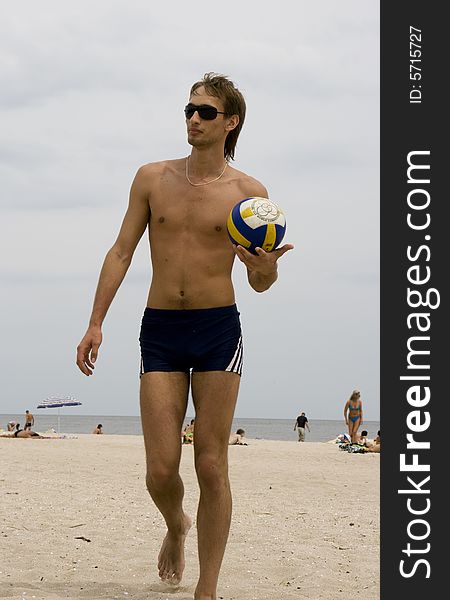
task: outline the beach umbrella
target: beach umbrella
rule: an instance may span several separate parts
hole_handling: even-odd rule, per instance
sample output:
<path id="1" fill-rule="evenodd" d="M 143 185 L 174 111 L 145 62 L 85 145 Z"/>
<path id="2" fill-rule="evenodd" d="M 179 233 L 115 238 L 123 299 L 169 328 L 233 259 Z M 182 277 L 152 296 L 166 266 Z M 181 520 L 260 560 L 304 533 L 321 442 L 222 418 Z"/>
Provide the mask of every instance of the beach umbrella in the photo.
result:
<path id="1" fill-rule="evenodd" d="M 75 406 L 83 404 L 72 396 L 61 396 L 52 396 L 48 397 L 39 403 L 37 407 L 38 409 L 45 408 L 58 408 L 58 433 L 60 433 L 60 408 L 70 406 Z"/>

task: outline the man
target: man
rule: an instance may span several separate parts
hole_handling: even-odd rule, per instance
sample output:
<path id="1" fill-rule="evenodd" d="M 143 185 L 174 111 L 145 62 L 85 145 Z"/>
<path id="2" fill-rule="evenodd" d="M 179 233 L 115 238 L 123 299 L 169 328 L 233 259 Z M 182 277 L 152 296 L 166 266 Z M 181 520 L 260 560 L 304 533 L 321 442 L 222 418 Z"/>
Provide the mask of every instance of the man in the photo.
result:
<path id="1" fill-rule="evenodd" d="M 88 329 L 77 349 L 77 365 L 85 375 L 91 376 L 102 339 L 102 322 L 131 262 L 138 241 L 148 227 L 153 275 L 141 328 L 141 374 L 140 403 L 147 462 L 146 482 L 150 495 L 165 519 L 167 531 L 158 559 L 159 575 L 163 581 L 179 583 L 184 567 L 184 544 L 191 522 L 182 505 L 184 489 L 179 473 L 181 450 L 180 433 L 186 410 L 190 385 L 196 413 L 194 451 L 196 472 L 201 492 L 197 515 L 200 574 L 195 591 L 194 600 L 215 600 L 218 576 L 224 554 L 231 518 L 231 495 L 228 477 L 228 442 L 239 386 L 242 363 L 242 339 L 231 276 L 235 254 L 245 264 L 251 287 L 258 292 L 266 291 L 277 279 L 277 260 L 294 246 L 288 244 L 268 254 L 259 248 L 257 256 L 229 242 L 226 226 L 227 215 L 237 202 L 249 196 L 268 196 L 266 188 L 253 178 L 229 166 L 245 116 L 245 102 L 241 93 L 227 77 L 210 73 L 192 86 L 185 112 L 188 141 L 193 148 L 189 157 L 148 164 L 139 169 L 131 186 L 129 205 L 117 239 L 107 254 L 101 271 Z"/>
<path id="2" fill-rule="evenodd" d="M 304 442 L 305 440 L 305 427 L 310 433 L 309 423 L 308 425 L 308 420 L 305 415 L 305 412 L 302 412 L 297 418 L 294 427 L 294 432 L 297 428 L 298 430 L 298 441 L 300 442 Z"/>
<path id="3" fill-rule="evenodd" d="M 34 418 L 33 414 L 28 411 L 30 410 L 26 410 L 25 413 L 25 421 L 24 430 L 31 429 L 31 428 L 34 424 Z"/>

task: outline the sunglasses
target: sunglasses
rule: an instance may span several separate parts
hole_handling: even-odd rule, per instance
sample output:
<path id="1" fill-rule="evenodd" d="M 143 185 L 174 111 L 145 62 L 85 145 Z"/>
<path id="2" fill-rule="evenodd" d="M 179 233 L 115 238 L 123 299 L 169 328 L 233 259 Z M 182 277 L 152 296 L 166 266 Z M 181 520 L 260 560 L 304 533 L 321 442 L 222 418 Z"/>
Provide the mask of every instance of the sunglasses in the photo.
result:
<path id="1" fill-rule="evenodd" d="M 203 120 L 214 120 L 218 114 L 225 114 L 227 113 L 218 111 L 215 107 L 208 105 L 196 105 L 189 103 L 184 109 L 185 116 L 188 120 L 191 119 L 195 112 L 198 112 L 199 117 Z"/>

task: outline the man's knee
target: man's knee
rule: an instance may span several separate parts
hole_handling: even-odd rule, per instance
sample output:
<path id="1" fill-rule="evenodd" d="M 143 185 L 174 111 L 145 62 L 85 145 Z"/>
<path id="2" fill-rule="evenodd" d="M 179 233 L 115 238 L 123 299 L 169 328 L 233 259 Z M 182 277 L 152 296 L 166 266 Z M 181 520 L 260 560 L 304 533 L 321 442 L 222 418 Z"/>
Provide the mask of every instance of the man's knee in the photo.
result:
<path id="1" fill-rule="evenodd" d="M 179 475 L 178 468 L 160 464 L 148 465 L 146 476 L 146 485 L 149 492 L 160 492 L 172 487 Z"/>
<path id="2" fill-rule="evenodd" d="M 228 480 L 228 469 L 226 455 L 222 457 L 212 453 L 205 452 L 196 457 L 195 464 L 196 472 L 200 487 L 212 491 L 221 490 Z"/>

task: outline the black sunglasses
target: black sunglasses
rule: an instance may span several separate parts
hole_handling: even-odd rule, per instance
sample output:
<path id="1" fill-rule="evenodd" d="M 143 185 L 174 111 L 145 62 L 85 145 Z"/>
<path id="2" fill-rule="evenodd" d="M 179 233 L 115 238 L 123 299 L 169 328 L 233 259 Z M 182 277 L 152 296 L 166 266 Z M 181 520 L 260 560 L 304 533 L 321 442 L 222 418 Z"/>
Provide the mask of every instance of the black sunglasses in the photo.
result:
<path id="1" fill-rule="evenodd" d="M 225 114 L 227 113 L 218 111 L 215 107 L 208 105 L 195 105 L 190 103 L 184 108 L 184 112 L 187 119 L 191 119 L 196 111 L 202 120 L 214 120 L 218 114 Z"/>

